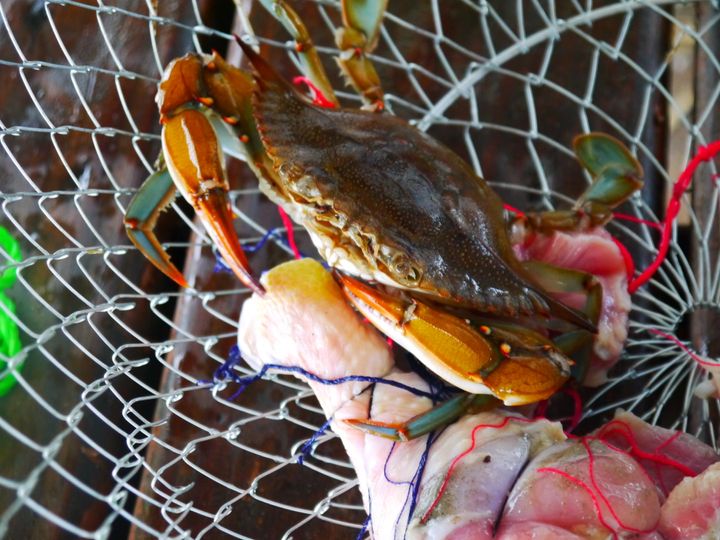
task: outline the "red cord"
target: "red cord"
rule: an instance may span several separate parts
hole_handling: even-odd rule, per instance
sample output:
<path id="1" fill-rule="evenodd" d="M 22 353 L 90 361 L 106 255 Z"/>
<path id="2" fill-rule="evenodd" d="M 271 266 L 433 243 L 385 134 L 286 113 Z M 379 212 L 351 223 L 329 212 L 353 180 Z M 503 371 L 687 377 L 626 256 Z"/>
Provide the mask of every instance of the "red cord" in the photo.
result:
<path id="1" fill-rule="evenodd" d="M 662 230 L 662 225 L 657 222 L 636 217 L 631 215 L 615 212 L 613 214 L 613 218 L 631 222 L 636 223 L 643 224 L 650 227 L 660 230 Z"/>
<path id="2" fill-rule="evenodd" d="M 471 434 L 471 443 L 470 447 L 455 457 L 448 468 L 447 472 L 434 500 L 428 509 L 421 518 L 420 522 L 424 524 L 428 519 L 439 502 L 443 495 L 449 483 L 450 478 L 459 461 L 472 452 L 476 446 L 476 435 L 478 430 L 486 428 L 500 429 L 504 427 L 512 420 L 523 423 L 533 423 L 537 420 L 517 417 L 506 417 L 498 424 L 479 424 L 474 427 Z"/>
<path id="3" fill-rule="evenodd" d="M 586 491 L 591 498 L 597 516 L 601 524 L 611 532 L 614 539 L 618 539 L 617 534 L 612 526 L 606 522 L 603 516 L 600 505 L 594 492 L 585 482 L 577 478 L 562 470 L 552 467 L 543 467 L 537 469 L 537 473 L 548 472 L 559 475 L 574 484 L 577 485 Z"/>
<path id="4" fill-rule="evenodd" d="M 581 441 L 588 455 L 588 469 L 591 481 L 594 488 L 608 508 L 613 517 L 621 528 L 637 534 L 650 534 L 655 528 L 643 530 L 628 526 L 623 523 L 608 499 L 602 491 L 595 477 L 594 471 L 595 459 L 591 448 L 588 442 L 589 438 L 583 438 Z"/>
<path id="5" fill-rule="evenodd" d="M 685 352 L 695 361 L 699 364 L 706 367 L 720 367 L 720 362 L 709 361 L 701 357 L 684 344 L 675 336 L 657 329 L 651 328 L 647 330 L 652 333 L 674 342 L 678 346 Z"/>
<path id="6" fill-rule="evenodd" d="M 293 79 L 292 83 L 296 85 L 305 84 L 310 90 L 312 95 L 313 103 L 318 106 L 328 108 L 335 108 L 335 104 L 326 98 L 322 91 L 317 88 L 311 81 L 308 77 L 302 76 L 298 76 Z"/>
<path id="7" fill-rule="evenodd" d="M 607 442 L 606 438 L 611 435 L 617 435 L 622 437 L 630 446 L 630 456 L 651 461 L 655 463 L 676 469 L 684 475 L 692 477 L 698 475 L 693 469 L 673 459 L 658 453 L 658 448 L 652 453 L 642 450 L 638 445 L 630 426 L 619 420 L 614 420 L 602 427 L 597 437 L 603 442 Z M 666 441 L 662 446 L 669 443 Z M 674 436 L 669 439 L 674 439 Z"/>
<path id="8" fill-rule="evenodd" d="M 672 224 L 676 219 L 680 209 L 680 199 L 691 183 L 694 173 L 701 163 L 713 159 L 720 151 L 720 141 L 714 141 L 706 146 L 701 147 L 682 173 L 673 187 L 672 195 L 666 209 L 665 218 L 662 223 L 661 239 L 658 249 L 658 254 L 651 264 L 638 276 L 628 284 L 628 291 L 632 294 L 640 287 L 649 281 L 662 264 L 667 255 L 671 240 Z"/>
<path id="9" fill-rule="evenodd" d="M 294 234 L 293 224 L 290 218 L 286 212 L 282 207 L 278 206 L 277 209 L 286 230 L 287 237 L 288 243 L 296 259 L 301 259 L 302 256 L 296 244 Z"/>

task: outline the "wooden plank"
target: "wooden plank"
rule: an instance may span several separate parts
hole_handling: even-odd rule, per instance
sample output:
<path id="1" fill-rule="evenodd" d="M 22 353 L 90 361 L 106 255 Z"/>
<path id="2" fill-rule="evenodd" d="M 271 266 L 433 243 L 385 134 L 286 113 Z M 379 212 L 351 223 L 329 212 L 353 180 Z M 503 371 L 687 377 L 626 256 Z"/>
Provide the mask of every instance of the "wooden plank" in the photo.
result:
<path id="1" fill-rule="evenodd" d="M 706 265 L 712 277 L 712 269 L 717 268 L 720 251 L 720 229 L 717 225 L 718 216 L 713 213 L 718 211 L 713 202 L 717 200 L 717 182 L 709 181 L 714 171 L 706 166 L 702 166 L 696 176 L 692 189 L 692 206 L 701 228 L 706 235 L 704 249 L 700 249 L 699 240 L 695 238 L 690 244 L 693 267 L 698 275 Z M 695 58 L 695 114 L 702 114 L 707 110 L 716 109 L 717 99 L 715 93 L 720 83 L 720 74 L 715 64 L 720 53 L 720 34 L 715 31 L 703 32 L 702 39 L 706 48 L 697 50 Z M 695 306 L 690 315 L 690 338 L 695 351 L 701 355 L 713 359 L 720 358 L 720 310 L 715 296 L 714 302 Z M 707 424 L 708 415 L 714 427 L 711 432 L 706 428 L 703 433 L 705 439 L 717 445 L 718 407 L 708 407 L 697 399 L 689 421 L 689 430 L 695 430 L 703 423 Z M 700 126 L 700 132 L 707 142 L 720 140 L 720 122 L 717 114 L 711 112 Z M 710 4 L 702 4 L 697 7 L 697 27 L 703 28 L 711 23 L 717 15 L 717 9 Z M 710 283 L 706 282 L 705 286 L 709 291 Z M 716 168 L 719 162 L 716 158 L 714 162 Z M 706 250 L 707 260 L 702 254 Z"/>
<path id="2" fill-rule="evenodd" d="M 6 424 L 0 431 L 0 474 L 7 482 L 0 492 L 0 515 L 9 538 L 77 538 L 82 530 L 90 534 L 102 527 L 112 510 L 105 499 L 128 469 L 113 471 L 119 458 L 129 453 L 127 434 L 133 429 L 122 414 L 127 401 L 147 393 L 139 381 L 153 385 L 160 375 L 156 364 L 132 369 L 135 380 L 121 373 L 133 361 L 153 354 L 149 344 L 166 339 L 168 330 L 160 315 L 173 310 L 172 302 L 157 310 L 142 296 L 168 287 L 137 253 L 123 255 L 116 247 L 128 245 L 117 200 L 127 205 L 129 194 L 117 195 L 116 190 L 137 187 L 147 174 L 136 151 L 151 161 L 160 149 L 157 141 L 134 140 L 126 109 L 140 131 L 152 132 L 158 118 L 152 98 L 158 71 L 152 58 L 150 28 L 146 19 L 131 16 L 132 12 L 148 15 L 145 1 L 125 2 L 121 11 L 91 5 L 12 1 L 2 2 L 7 26 L 0 32 L 2 145 L 0 164 L 2 214 L 0 220 L 21 242 L 25 259 L 20 271 L 20 281 L 9 294 L 16 303 L 26 357 L 22 377 L 24 382 L 0 400 L 0 415 Z M 158 30 L 158 53 L 164 61 L 190 46 L 192 32 L 168 25 Z M 175 1 L 163 5 L 179 20 L 192 24 L 194 16 L 189 2 Z M 107 310 L 112 303 L 135 304 L 131 311 Z M 101 31 L 105 31 L 124 72 L 119 69 Z M 31 504 L 55 515 L 51 520 L 39 516 Z M 67 530 L 52 522 L 63 520 L 79 530 Z M 93 491 L 76 487 L 67 477 L 77 479 Z M 103 383 L 114 363 L 121 370 Z M 64 47 L 77 66 L 74 70 L 60 47 Z M 96 124 L 111 131 L 92 133 Z M 128 525 L 119 519 L 117 533 Z M 123 279 L 140 287 L 134 290 Z"/>

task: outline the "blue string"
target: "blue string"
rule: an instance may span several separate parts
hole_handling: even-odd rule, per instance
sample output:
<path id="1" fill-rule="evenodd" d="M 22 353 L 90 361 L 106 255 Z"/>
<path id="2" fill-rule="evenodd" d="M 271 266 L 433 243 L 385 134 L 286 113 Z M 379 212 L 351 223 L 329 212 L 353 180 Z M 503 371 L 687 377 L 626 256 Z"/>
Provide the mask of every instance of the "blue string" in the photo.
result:
<path id="1" fill-rule="evenodd" d="M 406 355 L 410 369 L 419 376 L 427 384 L 431 392 L 435 396 L 433 399 L 433 406 L 440 401 L 444 401 L 448 399 L 458 392 L 457 388 L 447 384 L 433 373 L 412 354 L 408 353 Z"/>
<path id="2" fill-rule="evenodd" d="M 352 375 L 331 379 L 321 377 L 298 366 L 287 366 L 279 364 L 264 364 L 257 373 L 247 376 L 239 376 L 231 369 L 240 362 L 241 354 L 239 348 L 235 344 L 229 351 L 228 358 L 214 373 L 214 381 L 225 381 L 229 379 L 238 384 L 239 387 L 230 399 L 233 400 L 238 396 L 252 383 L 264 377 L 269 370 L 302 375 L 306 379 L 326 385 L 336 385 L 348 382 L 364 382 L 388 385 L 411 393 L 414 395 L 431 399 L 436 399 L 436 394 L 396 381 L 377 377 Z"/>
<path id="3" fill-rule="evenodd" d="M 437 434 L 434 432 L 430 433 L 426 441 L 426 447 L 421 457 L 413 484 L 411 501 L 408 518 L 408 527 L 416 508 L 420 485 L 428 457 L 431 446 L 439 437 L 442 431 Z"/>
<path id="4" fill-rule="evenodd" d="M 421 482 L 431 446 L 437 439 L 440 435 L 433 432 L 427 436 L 425 448 L 422 454 L 416 470 L 411 480 L 407 481 L 394 481 L 388 476 L 387 469 L 389 461 L 397 444 L 394 441 L 383 465 L 383 476 L 388 483 L 398 486 L 403 485 L 408 485 L 409 489 L 406 493 L 405 499 L 397 516 L 394 526 L 394 531 L 398 530 L 400 519 L 403 513 L 404 508 L 409 504 L 408 519 L 403 537 L 405 536 L 416 507 Z"/>
<path id="5" fill-rule="evenodd" d="M 356 540 L 362 540 L 362 539 L 364 535 L 367 531 L 371 519 L 370 514 L 369 514 L 363 523 L 362 527 L 356 537 Z"/>
<path id="6" fill-rule="evenodd" d="M 350 375 L 333 379 L 322 378 L 298 366 L 287 366 L 276 364 L 264 364 L 259 371 L 252 375 L 246 376 L 239 376 L 232 369 L 239 364 L 242 358 L 241 351 L 237 345 L 233 345 L 228 352 L 228 356 L 224 363 L 216 369 L 213 375 L 213 382 L 231 380 L 240 386 L 229 400 L 234 400 L 251 384 L 260 379 L 270 370 L 274 370 L 302 375 L 308 379 L 322 384 L 333 385 L 359 381 L 377 384 L 384 384 L 407 391 L 417 396 L 430 398 L 434 402 L 439 398 L 440 394 L 448 392 L 448 387 L 443 384 L 438 388 L 438 382 L 430 380 L 427 381 L 433 391 L 427 392 L 399 382 L 376 377 Z M 399 521 L 405 507 L 409 503 L 408 521 L 406 527 L 406 532 L 417 505 L 417 501 L 421 482 L 427 462 L 431 446 L 439 437 L 441 433 L 432 432 L 427 436 L 426 443 L 415 473 L 410 481 L 394 481 L 388 476 L 387 467 L 397 443 L 394 441 L 383 465 L 383 474 L 386 481 L 394 485 L 409 485 L 410 487 L 395 523 L 395 531 L 399 525 Z M 332 419 L 328 419 L 301 447 L 298 461 L 301 465 L 305 457 L 307 457 L 320 436 L 328 429 Z M 355 540 L 360 540 L 367 530 L 371 522 L 370 512 Z"/>
<path id="7" fill-rule="evenodd" d="M 324 424 L 314 432 L 311 438 L 303 444 L 303 445 L 300 449 L 300 454 L 298 457 L 298 463 L 302 465 L 305 458 L 309 456 L 312 450 L 313 446 L 317 441 L 320 436 L 324 434 L 331 424 L 332 418 L 328 418 Z"/>
<path id="8" fill-rule="evenodd" d="M 265 233 L 260 240 L 253 244 L 254 243 L 249 242 L 241 244 L 243 249 L 247 253 L 253 253 L 261 249 L 267 242 L 270 238 L 274 238 L 284 243 L 285 243 L 282 235 L 277 233 L 278 228 L 272 228 Z M 216 248 L 214 251 L 216 262 L 213 270 L 215 273 L 220 272 L 232 273 L 231 269 L 225 262 Z"/>

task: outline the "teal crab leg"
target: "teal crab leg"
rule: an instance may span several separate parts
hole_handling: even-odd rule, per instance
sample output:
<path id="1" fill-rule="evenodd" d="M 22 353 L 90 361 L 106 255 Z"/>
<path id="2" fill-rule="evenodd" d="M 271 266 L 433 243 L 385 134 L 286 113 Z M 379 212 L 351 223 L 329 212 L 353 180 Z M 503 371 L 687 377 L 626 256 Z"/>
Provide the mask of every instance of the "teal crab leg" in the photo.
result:
<path id="1" fill-rule="evenodd" d="M 337 61 L 347 80 L 361 96 L 367 107 L 373 110 L 382 110 L 384 106 L 384 98 L 378 74 L 368 56 L 376 47 L 378 42 L 380 29 L 387 5 L 387 0 L 342 0 L 342 14 L 344 26 L 336 30 L 335 35 L 336 44 L 341 51 Z"/>
<path id="2" fill-rule="evenodd" d="M 163 168 L 151 175 L 141 186 L 128 207 L 125 216 L 126 233 L 132 242 L 155 266 L 181 286 L 187 287 L 188 285 L 183 275 L 171 261 L 169 256 L 161 245 L 154 232 L 155 225 L 162 210 L 168 206 L 176 196 L 176 189 L 172 178 L 166 167 Z"/>
<path id="3" fill-rule="evenodd" d="M 344 421 L 349 425 L 371 435 L 379 436 L 393 440 L 405 442 L 420 437 L 455 421 L 465 414 L 496 408 L 501 402 L 494 396 L 462 393 L 457 395 L 425 412 L 415 416 L 403 423 L 387 423 L 374 421 L 370 419 L 363 420 L 359 419 L 349 419 Z"/>
<path id="4" fill-rule="evenodd" d="M 303 67 L 303 71 L 317 89 L 322 92 L 325 98 L 336 106 L 339 104 L 316 49 L 308 31 L 300 16 L 283 0 L 259 0 L 263 7 L 281 23 L 290 34 L 295 42 L 295 49 Z"/>
<path id="5" fill-rule="evenodd" d="M 564 210 L 530 213 L 515 220 L 527 222 L 531 228 L 544 232 L 550 232 L 554 230 L 570 230 L 585 229 L 604 225 L 612 219 L 612 210 L 626 200 L 643 186 L 643 170 L 638 161 L 620 141 L 609 135 L 601 133 L 590 133 L 574 138 L 573 145 L 576 157 L 581 166 L 590 174 L 593 180 L 590 186 L 578 199 L 571 210 Z"/>

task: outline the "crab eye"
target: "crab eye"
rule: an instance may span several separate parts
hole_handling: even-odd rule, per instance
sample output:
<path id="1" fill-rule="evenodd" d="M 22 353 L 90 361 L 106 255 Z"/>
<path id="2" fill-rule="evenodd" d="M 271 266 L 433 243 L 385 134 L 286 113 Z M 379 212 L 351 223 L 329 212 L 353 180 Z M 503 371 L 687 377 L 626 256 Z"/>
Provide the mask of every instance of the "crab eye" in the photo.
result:
<path id="1" fill-rule="evenodd" d="M 408 287 L 413 287 L 417 286 L 420 280 L 421 274 L 420 270 L 415 267 L 404 253 L 395 253 L 392 257 L 389 267 L 397 281 Z"/>
<path id="2" fill-rule="evenodd" d="M 321 195 L 320 191 L 318 188 L 317 183 L 311 176 L 306 174 L 299 177 L 294 183 L 293 187 L 294 191 L 309 201 L 316 201 L 320 199 Z"/>

